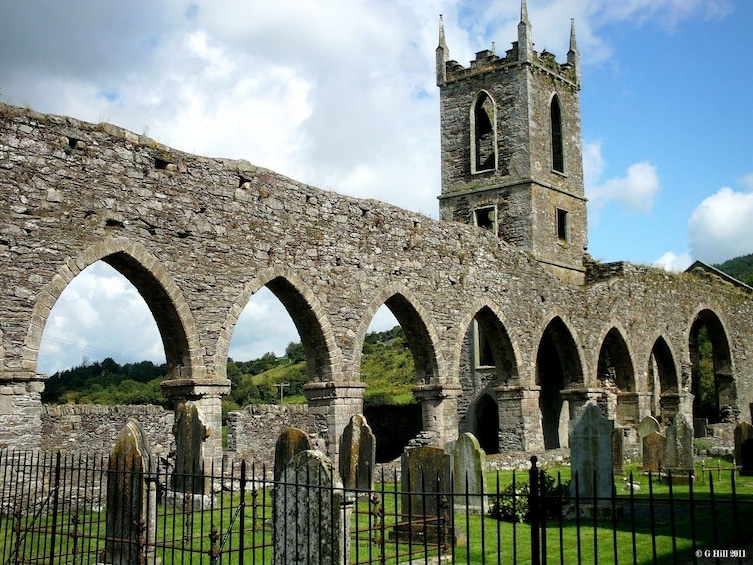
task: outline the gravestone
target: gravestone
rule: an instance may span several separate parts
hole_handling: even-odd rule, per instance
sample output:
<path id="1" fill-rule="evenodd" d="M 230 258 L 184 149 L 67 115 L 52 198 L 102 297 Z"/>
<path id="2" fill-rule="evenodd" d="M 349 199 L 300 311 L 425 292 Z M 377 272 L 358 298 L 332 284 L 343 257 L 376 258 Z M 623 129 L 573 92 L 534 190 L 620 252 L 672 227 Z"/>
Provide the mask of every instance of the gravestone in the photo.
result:
<path id="1" fill-rule="evenodd" d="M 339 463 L 341 479 L 342 478 L 345 489 L 373 490 L 376 446 L 376 439 L 364 416 L 359 414 L 352 416 L 343 433 L 340 443 L 340 456 Z"/>
<path id="2" fill-rule="evenodd" d="M 209 430 L 203 423 L 197 405 L 190 401 L 176 403 L 175 411 L 175 422 L 173 428 L 175 440 L 175 467 L 172 477 L 172 488 L 175 492 L 198 494 L 204 494 L 206 483 L 203 466 L 203 448 L 204 442 L 209 435 Z"/>
<path id="3" fill-rule="evenodd" d="M 275 446 L 275 452 L 273 476 L 275 481 L 279 480 L 287 466 L 294 456 L 301 452 L 312 449 L 311 441 L 308 435 L 302 430 L 295 428 L 286 428 L 279 436 Z"/>
<path id="4" fill-rule="evenodd" d="M 451 452 L 453 461 L 455 503 L 465 505 L 467 500 L 468 506 L 480 507 L 482 503 L 482 495 L 484 491 L 484 472 L 486 464 L 485 454 L 476 437 L 470 433 L 463 433 L 454 444 Z"/>
<path id="5" fill-rule="evenodd" d="M 753 426 L 746 422 L 741 422 L 734 428 L 734 455 L 736 464 L 740 467 L 740 476 L 753 476 Z"/>
<path id="6" fill-rule="evenodd" d="M 583 498 L 591 498 L 595 496 L 599 499 L 598 504 L 609 504 L 612 496 L 613 481 L 612 439 L 614 423 L 603 415 L 598 407 L 592 403 L 587 403 L 578 418 L 570 424 L 570 432 L 571 468 L 573 476 L 571 483 L 571 494 L 575 494 L 577 481 L 579 496 Z"/>
<path id="7" fill-rule="evenodd" d="M 642 468 L 644 472 L 658 473 L 660 468 L 664 466 L 664 460 L 666 444 L 666 436 L 657 432 L 652 432 L 642 439 L 643 461 Z"/>
<path id="8" fill-rule="evenodd" d="M 274 563 L 294 565 L 316 563 L 339 564 L 347 561 L 349 554 L 350 521 L 341 479 L 329 458 L 319 451 L 305 450 L 293 456 L 282 471 L 274 499 L 275 511 L 274 544 Z"/>
<path id="9" fill-rule="evenodd" d="M 660 434 L 661 430 L 660 424 L 657 419 L 651 416 L 645 416 L 638 425 L 637 428 L 638 435 L 641 441 L 650 434 L 655 432 Z"/>
<path id="10" fill-rule="evenodd" d="M 684 474 L 686 477 L 688 472 L 694 470 L 693 437 L 693 431 L 682 413 L 677 413 L 666 429 L 666 440 L 664 460 L 664 464 L 666 468 L 679 476 Z"/>
<path id="11" fill-rule="evenodd" d="M 406 449 L 401 458 L 401 476 L 403 493 L 401 499 L 401 510 L 404 515 L 410 514 L 416 516 L 426 515 L 433 516 L 440 515 L 442 510 L 440 506 L 443 496 L 447 501 L 451 490 L 451 477 L 453 465 L 452 455 L 439 448 L 427 446 Z"/>
<path id="12" fill-rule="evenodd" d="M 146 544 L 155 542 L 156 521 L 156 478 L 153 474 L 154 469 L 145 434 L 136 420 L 129 420 L 120 433 L 109 458 L 107 476 L 106 539 L 103 560 L 107 563 L 118 565 L 131 565 L 139 563 L 148 563 L 150 554 Z"/>
<path id="13" fill-rule="evenodd" d="M 624 428 L 614 428 L 612 436 L 612 455 L 613 473 L 620 475 L 624 473 L 623 467 L 624 457 Z"/>
<path id="14" fill-rule="evenodd" d="M 707 437 L 708 433 L 708 418 L 693 418 L 694 438 L 703 438 Z"/>

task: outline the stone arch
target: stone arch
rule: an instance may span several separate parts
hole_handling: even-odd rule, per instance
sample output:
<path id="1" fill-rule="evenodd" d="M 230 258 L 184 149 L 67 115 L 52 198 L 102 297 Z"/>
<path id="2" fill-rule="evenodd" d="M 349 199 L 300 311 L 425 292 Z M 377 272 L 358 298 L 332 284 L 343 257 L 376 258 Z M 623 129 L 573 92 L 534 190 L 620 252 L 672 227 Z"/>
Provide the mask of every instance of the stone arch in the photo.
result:
<path id="1" fill-rule="evenodd" d="M 579 347 L 568 326 L 560 316 L 555 316 L 548 324 L 542 334 L 537 351 L 536 364 L 535 384 L 540 388 L 539 405 L 541 412 L 541 422 L 545 449 L 559 448 L 567 444 L 567 423 L 569 419 L 569 405 L 565 410 L 565 400 L 561 393 L 565 390 L 584 385 L 584 370 Z"/>
<path id="2" fill-rule="evenodd" d="M 230 309 L 221 329 L 217 349 L 218 359 L 227 359 L 231 337 L 239 317 L 252 295 L 265 286 L 279 299 L 291 317 L 300 337 L 306 356 L 307 370 L 312 382 L 341 382 L 342 374 L 340 370 L 342 355 L 336 344 L 330 323 L 323 313 L 324 309 L 314 293 L 296 276 L 280 267 L 260 271 L 251 281 L 247 282 Z M 222 363 L 218 368 L 223 377 L 226 370 L 226 363 Z"/>
<path id="3" fill-rule="evenodd" d="M 690 390 L 694 396 L 693 413 L 695 417 L 707 418 L 712 422 L 727 421 L 732 422 L 738 420 L 739 412 L 736 386 L 727 330 L 720 317 L 709 307 L 703 306 L 695 313 L 688 330 L 688 348 L 691 369 L 690 382 Z M 712 374 L 712 381 L 707 383 L 701 357 L 704 338 L 709 340 L 711 348 Z"/>
<path id="4" fill-rule="evenodd" d="M 477 94 L 471 107 L 470 122 L 471 141 L 470 145 L 471 157 L 471 172 L 473 173 L 496 170 L 498 162 L 496 112 L 496 104 L 490 93 L 485 90 L 481 90 Z"/>
<path id="5" fill-rule="evenodd" d="M 461 360 L 463 356 L 463 351 L 470 337 L 469 333 L 472 329 L 472 324 L 476 323 L 491 342 L 489 353 L 492 358 L 498 384 L 515 384 L 519 378 L 519 363 L 520 355 L 517 343 L 511 339 L 506 328 L 509 326 L 490 304 L 485 301 L 477 301 L 469 310 L 468 314 L 459 322 L 457 335 L 453 345 L 452 356 L 452 374 L 457 375 L 461 374 Z"/>
<path id="6" fill-rule="evenodd" d="M 459 432 L 469 431 L 475 435 L 487 453 L 499 453 L 501 423 L 499 417 L 499 400 L 497 396 L 498 387 L 507 387 L 516 386 L 519 380 L 518 359 L 520 358 L 515 345 L 510 338 L 505 325 L 491 305 L 480 299 L 472 307 L 469 312 L 459 323 L 457 336 L 453 344 L 453 374 L 458 375 L 462 389 L 462 395 L 458 402 L 460 422 Z M 509 422 L 505 419 L 504 424 L 509 428 Z M 493 402 L 493 407 L 487 403 Z"/>
<path id="7" fill-rule="evenodd" d="M 662 422 L 669 423 L 673 418 L 679 408 L 679 383 L 677 366 L 671 348 L 665 338 L 660 335 L 655 340 L 649 355 L 647 371 L 647 389 L 650 414 Z"/>
<path id="8" fill-rule="evenodd" d="M 51 309 L 66 287 L 83 269 L 100 260 L 110 265 L 132 283 L 146 303 L 155 319 L 165 350 L 168 379 L 191 378 L 206 378 L 206 369 L 200 351 L 198 332 L 189 307 L 178 286 L 158 260 L 142 244 L 119 238 L 109 238 L 87 248 L 74 258 L 68 258 L 53 277 L 42 289 L 32 311 L 31 319 L 24 345 L 23 367 L 35 372 L 42 334 Z"/>
<path id="9" fill-rule="evenodd" d="M 388 307 L 403 329 L 407 343 L 413 357 L 418 384 L 441 384 L 447 382 L 447 377 L 442 369 L 443 365 L 438 346 L 439 340 L 436 332 L 431 323 L 429 314 L 411 294 L 406 288 L 398 284 L 390 284 L 382 289 L 374 298 L 365 311 L 354 342 L 352 371 L 359 371 L 363 343 L 370 323 L 377 311 L 383 304 Z"/>
<path id="10" fill-rule="evenodd" d="M 602 338 L 597 365 L 597 372 L 596 377 L 601 387 L 605 391 L 607 402 L 607 417 L 613 418 L 618 425 L 637 425 L 640 420 L 639 399 L 634 369 L 633 356 L 625 339 L 623 331 L 615 323 Z"/>
<path id="11" fill-rule="evenodd" d="M 552 169 L 557 172 L 561 173 L 565 173 L 565 162 L 563 128 L 561 106 L 558 95 L 554 93 L 551 98 L 550 103 L 550 131 L 552 164 Z"/>

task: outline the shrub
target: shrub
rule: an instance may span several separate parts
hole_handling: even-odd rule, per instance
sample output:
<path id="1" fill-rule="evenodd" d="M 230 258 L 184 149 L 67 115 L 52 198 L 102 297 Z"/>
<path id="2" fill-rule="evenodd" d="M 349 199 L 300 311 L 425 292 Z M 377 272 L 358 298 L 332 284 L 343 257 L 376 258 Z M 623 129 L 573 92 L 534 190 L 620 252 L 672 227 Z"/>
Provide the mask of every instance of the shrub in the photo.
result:
<path id="1" fill-rule="evenodd" d="M 530 518 L 529 502 L 530 496 L 530 486 L 528 482 L 517 482 L 509 484 L 499 493 L 489 497 L 490 501 L 489 515 L 501 521 L 518 522 L 528 522 Z M 543 478 L 542 492 L 540 492 L 542 511 L 549 517 L 560 517 L 562 509 L 562 491 L 567 487 L 567 483 L 557 484 L 554 477 L 544 473 Z"/>

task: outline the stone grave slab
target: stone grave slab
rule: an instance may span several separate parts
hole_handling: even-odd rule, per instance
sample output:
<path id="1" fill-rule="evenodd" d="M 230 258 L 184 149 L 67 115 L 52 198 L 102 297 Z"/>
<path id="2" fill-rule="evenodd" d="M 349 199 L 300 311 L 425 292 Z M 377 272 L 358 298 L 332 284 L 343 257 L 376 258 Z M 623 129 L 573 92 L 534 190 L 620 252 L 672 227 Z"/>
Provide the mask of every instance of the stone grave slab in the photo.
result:
<path id="1" fill-rule="evenodd" d="M 343 433 L 340 444 L 339 461 L 340 473 L 345 489 L 373 490 L 376 447 L 376 439 L 364 416 L 359 414 L 352 416 Z"/>

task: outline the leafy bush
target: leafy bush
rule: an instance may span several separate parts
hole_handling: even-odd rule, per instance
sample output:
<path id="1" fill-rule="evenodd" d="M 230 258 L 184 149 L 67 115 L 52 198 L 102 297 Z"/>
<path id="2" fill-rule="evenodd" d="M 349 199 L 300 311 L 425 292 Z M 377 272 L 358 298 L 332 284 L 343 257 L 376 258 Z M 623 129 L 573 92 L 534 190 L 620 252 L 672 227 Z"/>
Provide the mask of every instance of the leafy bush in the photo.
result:
<path id="1" fill-rule="evenodd" d="M 490 502 L 489 515 L 501 521 L 516 522 L 527 522 L 530 518 L 529 502 L 530 498 L 530 486 L 528 482 L 516 482 L 507 485 L 500 493 L 489 496 Z M 562 495 L 563 489 L 567 488 L 567 483 L 557 484 L 554 477 L 544 473 L 542 488 L 540 494 L 542 511 L 549 517 L 560 517 L 562 509 Z"/>

